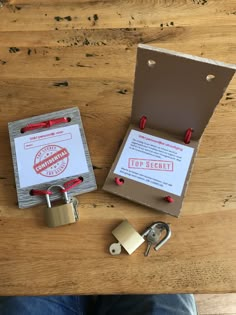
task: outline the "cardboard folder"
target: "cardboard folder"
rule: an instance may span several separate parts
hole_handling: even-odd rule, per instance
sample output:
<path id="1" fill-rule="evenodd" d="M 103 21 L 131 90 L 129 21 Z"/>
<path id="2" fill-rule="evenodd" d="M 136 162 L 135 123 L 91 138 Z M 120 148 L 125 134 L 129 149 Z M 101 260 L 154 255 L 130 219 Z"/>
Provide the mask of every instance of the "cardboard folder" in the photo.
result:
<path id="1" fill-rule="evenodd" d="M 175 216 L 179 216 L 190 175 L 201 137 L 213 113 L 235 72 L 236 66 L 216 61 L 140 44 L 137 51 L 137 57 L 131 118 L 130 124 L 123 142 L 104 184 L 103 189 L 107 191 L 149 207 Z M 189 143 L 184 142 L 187 130 L 191 130 L 191 138 Z M 144 117 L 146 122 L 144 130 L 140 129 L 141 123 Z M 116 184 L 115 179 L 122 180 L 121 185 Z"/>

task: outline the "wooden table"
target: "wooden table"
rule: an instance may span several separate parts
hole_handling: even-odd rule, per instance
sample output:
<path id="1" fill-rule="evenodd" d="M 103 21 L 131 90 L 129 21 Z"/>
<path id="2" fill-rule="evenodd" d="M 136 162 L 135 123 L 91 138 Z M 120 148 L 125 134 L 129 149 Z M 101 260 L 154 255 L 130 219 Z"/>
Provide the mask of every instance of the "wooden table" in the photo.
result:
<path id="1" fill-rule="evenodd" d="M 17 0 L 11 3 L 1 0 L 0 17 L 0 144 L 0 295 L 77 294 L 117 293 L 236 292 L 236 250 L 235 246 L 236 210 L 236 183 L 235 151 L 236 145 L 236 78 L 234 78 L 205 131 L 195 163 L 181 216 L 177 219 L 146 208 L 100 191 L 128 125 L 131 109 L 136 49 L 138 43 L 148 43 L 156 46 L 216 59 L 235 64 L 236 40 L 236 0 L 223 1 L 213 0 L 108 1 L 46 0 Z M 79 106 L 81 113 L 98 185 L 98 191 L 79 196 L 81 221 L 71 226 L 49 230 L 43 223 L 43 206 L 25 210 L 18 209 L 8 132 L 7 122 L 71 107 Z M 128 219 L 140 233 L 152 221 L 163 220 L 172 224 L 173 237 L 158 253 L 152 252 L 147 259 L 143 255 L 145 244 L 131 256 L 124 254 L 113 258 L 108 252 L 108 246 L 114 240 L 110 232 L 122 219 Z M 54 83 L 65 82 L 69 84 L 59 86 Z"/>

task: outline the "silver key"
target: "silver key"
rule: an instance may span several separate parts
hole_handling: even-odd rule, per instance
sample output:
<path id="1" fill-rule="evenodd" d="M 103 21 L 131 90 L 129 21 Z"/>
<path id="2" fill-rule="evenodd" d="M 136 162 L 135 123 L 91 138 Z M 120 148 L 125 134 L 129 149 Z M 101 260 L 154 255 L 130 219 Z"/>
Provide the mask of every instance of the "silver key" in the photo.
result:
<path id="1" fill-rule="evenodd" d="M 110 245 L 109 250 L 111 255 L 119 255 L 121 252 L 121 245 L 118 241 L 117 243 L 114 243 Z"/>
<path id="2" fill-rule="evenodd" d="M 71 202 L 73 202 L 73 205 L 75 210 L 75 214 L 76 220 L 79 220 L 79 215 L 78 211 L 76 211 L 79 205 L 79 202 L 77 198 L 73 197 L 71 198 Z"/>
<path id="3" fill-rule="evenodd" d="M 144 255 L 147 256 L 148 256 L 149 253 L 152 246 L 157 244 L 159 241 L 161 234 L 161 229 L 160 229 L 156 227 L 153 228 L 152 227 L 147 235 L 146 239 L 148 243 L 148 245 Z"/>
<path id="4" fill-rule="evenodd" d="M 154 245 L 154 250 L 156 251 L 158 250 L 168 241 L 171 236 L 171 230 L 169 224 L 166 223 L 161 221 L 157 221 L 159 222 L 155 222 L 145 230 L 142 236 L 146 238 L 148 242 L 148 246 L 146 251 L 144 255 L 147 256 L 148 256 L 151 246 Z M 163 238 L 162 236 L 162 232 L 165 231 L 165 234 Z"/>

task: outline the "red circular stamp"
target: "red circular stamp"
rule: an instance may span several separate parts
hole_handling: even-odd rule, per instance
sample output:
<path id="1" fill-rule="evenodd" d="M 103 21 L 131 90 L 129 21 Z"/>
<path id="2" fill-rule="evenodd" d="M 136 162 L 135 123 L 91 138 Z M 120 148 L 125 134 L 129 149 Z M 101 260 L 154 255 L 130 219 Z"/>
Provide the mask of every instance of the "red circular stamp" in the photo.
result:
<path id="1" fill-rule="evenodd" d="M 67 149 L 59 146 L 51 144 L 44 147 L 38 151 L 35 157 L 33 167 L 36 173 L 46 177 L 54 177 L 64 172 L 67 167 L 69 160 L 69 153 Z"/>

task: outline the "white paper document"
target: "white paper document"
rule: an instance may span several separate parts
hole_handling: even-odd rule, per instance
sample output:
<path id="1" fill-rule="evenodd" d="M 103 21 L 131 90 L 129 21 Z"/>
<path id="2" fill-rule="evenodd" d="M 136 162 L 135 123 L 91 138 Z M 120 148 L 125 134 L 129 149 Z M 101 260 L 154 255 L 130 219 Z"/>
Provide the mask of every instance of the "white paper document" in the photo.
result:
<path id="1" fill-rule="evenodd" d="M 114 173 L 116 174 L 153 187 L 176 195 L 181 196 L 183 188 L 194 150 L 194 149 L 188 146 L 170 141 L 141 132 L 135 130 L 131 130 L 117 164 Z"/>
<path id="2" fill-rule="evenodd" d="M 19 176 L 20 188 L 22 188 L 39 184 L 66 177 L 78 175 L 89 172 L 81 135 L 78 124 L 69 126 L 27 135 L 20 137 L 14 139 L 15 143 L 16 156 L 18 172 Z"/>

